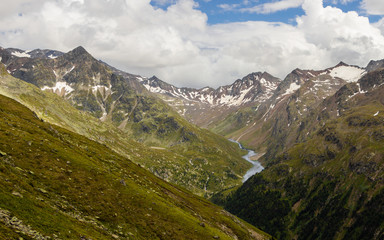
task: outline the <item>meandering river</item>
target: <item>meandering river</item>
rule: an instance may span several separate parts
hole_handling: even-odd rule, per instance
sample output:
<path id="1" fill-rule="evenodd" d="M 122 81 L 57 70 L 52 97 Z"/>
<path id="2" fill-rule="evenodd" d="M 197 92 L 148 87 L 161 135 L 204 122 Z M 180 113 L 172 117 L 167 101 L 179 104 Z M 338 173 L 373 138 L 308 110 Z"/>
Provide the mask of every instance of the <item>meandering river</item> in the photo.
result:
<path id="1" fill-rule="evenodd" d="M 251 160 L 251 157 L 258 155 L 252 150 L 246 149 L 238 142 L 232 139 L 229 139 L 229 140 L 238 144 L 241 149 L 244 149 L 248 151 L 248 154 L 243 156 L 243 159 L 253 164 L 253 167 L 247 171 L 245 175 L 244 174 L 243 179 L 242 181 L 244 182 L 247 180 L 252 176 L 257 173 L 261 172 L 264 168 L 260 163 L 261 162 Z"/>

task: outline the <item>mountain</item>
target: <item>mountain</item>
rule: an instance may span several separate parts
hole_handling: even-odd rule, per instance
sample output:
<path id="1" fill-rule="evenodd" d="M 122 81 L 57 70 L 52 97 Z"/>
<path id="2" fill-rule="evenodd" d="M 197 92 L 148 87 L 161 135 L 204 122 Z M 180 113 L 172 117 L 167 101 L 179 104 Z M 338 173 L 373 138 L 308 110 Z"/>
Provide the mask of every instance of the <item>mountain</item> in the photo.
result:
<path id="1" fill-rule="evenodd" d="M 37 49 L 29 51 L 25 51 L 20 49 L 12 48 L 5 49 L 0 47 L 0 49 L 3 53 L 2 52 L 2 57 L 11 58 L 17 57 L 18 58 L 23 58 L 21 57 L 30 58 L 37 58 L 54 59 L 64 54 L 64 53 L 59 51 L 46 49 L 40 50 L 42 49 Z"/>
<path id="2" fill-rule="evenodd" d="M 303 119 L 327 97 L 332 95 L 344 85 L 350 82 L 355 82 L 366 73 L 365 69 L 354 66 L 351 66 L 341 62 L 334 67 L 319 71 L 295 69 L 280 83 L 270 98 L 261 104 L 255 104 L 248 107 L 242 108 L 226 117 L 225 119 L 210 126 L 213 131 L 218 133 L 240 141 L 245 145 L 253 148 L 261 152 L 265 152 L 268 150 L 267 154 L 274 154 L 286 148 L 291 146 L 301 138 L 311 133 L 311 130 L 304 132 L 300 130 L 303 128 Z"/>
<path id="3" fill-rule="evenodd" d="M 34 113 L 24 106 L 9 98 L 0 95 L 0 165 L 0 239 L 7 239 L 269 239 L 269 236 L 202 198 L 195 196 L 189 192 L 166 182 L 101 144 L 69 131 L 40 120 Z M 133 160 L 140 156 L 132 156 Z M 6 74 L 3 68 L 2 74 Z"/>
<path id="4" fill-rule="evenodd" d="M 216 199 L 226 206 L 227 210 L 258 226 L 280 239 L 382 239 L 384 235 L 384 170 L 384 114 L 384 68 L 379 68 L 366 74 L 356 82 L 352 81 L 342 87 L 331 96 L 326 98 L 300 120 L 302 124 L 298 132 L 311 132 L 294 144 L 273 155 L 264 155 L 264 161 L 268 164 L 263 172 L 251 178 L 234 193 L 224 200 L 217 195 Z"/>
<path id="5" fill-rule="evenodd" d="M 197 194 L 210 196 L 214 192 L 241 184 L 242 176 L 252 165 L 241 158 L 243 151 L 236 145 L 219 136 L 208 131 L 202 130 L 189 123 L 175 112 L 164 102 L 150 94 L 137 80 L 137 75 L 127 74 L 123 76 L 115 74 L 116 70 L 95 59 L 83 47 L 79 47 L 54 59 L 46 58 L 18 57 L 14 56 L 4 49 L 0 52 L 2 61 L 6 66 L 8 72 L 24 81 L 16 79 L 7 74 L 3 74 L 0 90 L 5 95 L 18 100 L 32 109 L 43 119 L 107 145 L 124 156 L 141 155 L 135 161 L 151 171 L 158 176 L 166 180 L 187 188 Z M 146 146 L 141 145 L 136 142 L 143 142 Z M 32 87 L 27 82 L 37 86 Z"/>
<path id="6" fill-rule="evenodd" d="M 297 132 L 300 126 L 300 119 L 304 118 L 309 111 L 315 108 L 325 98 L 332 95 L 344 85 L 350 82 L 355 82 L 362 76 L 371 69 L 380 67 L 381 61 L 373 61 L 365 68 L 349 65 L 342 62 L 333 67 L 323 70 L 306 70 L 296 69 L 286 76 L 284 80 L 276 78 L 267 73 L 252 73 L 228 86 L 222 86 L 215 90 L 207 87 L 201 89 L 177 88 L 154 77 L 147 79 L 142 79 L 141 83 L 150 91 L 160 96 L 171 106 L 191 122 L 211 130 L 221 135 L 240 141 L 246 146 L 257 150 L 263 154 L 267 149 L 279 151 L 285 147 L 296 142 Z"/>
<path id="7" fill-rule="evenodd" d="M 54 59 L 45 57 L 33 57 L 27 52 L 5 49 L 0 49 L 1 62 L 5 64 L 1 71 L 0 93 L 10 96 L 33 110 L 40 118 L 90 138 L 141 165 L 162 178 L 206 196 L 226 209 L 279 239 L 384 239 L 383 141 L 384 81 L 383 60 L 370 62 L 366 68 L 349 65 L 342 62 L 333 67 L 322 70 L 309 70 L 295 69 L 282 80 L 275 78 L 267 73 L 252 73 L 230 85 L 213 89 L 208 87 L 201 89 L 177 88 L 154 77 L 148 78 L 123 72 L 95 59 L 84 48 L 79 47 Z M 239 159 L 240 151 L 235 145 L 228 142 L 225 138 L 231 138 L 256 151 L 265 169 L 252 177 L 240 186 L 241 176 L 247 168 L 246 162 Z M 225 136 L 223 138 L 195 126 L 190 121 Z M 85 145 L 75 142 L 77 148 Z M 11 124 L 12 131 L 17 124 Z M 23 80 L 11 77 L 8 73 Z M 5 156 L 10 154 L 2 150 Z"/>
<path id="8" fill-rule="evenodd" d="M 377 61 L 371 60 L 367 66 L 366 68 L 368 72 L 371 72 L 379 69 L 384 67 L 384 60 L 379 60 Z"/>
<path id="9" fill-rule="evenodd" d="M 178 88 L 172 85 L 166 83 L 156 77 L 141 79 L 141 83 L 152 93 L 156 93 L 166 101 L 171 106 L 177 110 L 182 115 L 191 122 L 200 126 L 206 127 L 213 122 L 220 120 L 223 116 L 240 108 L 251 104 L 260 103 L 270 98 L 277 87 L 280 80 L 267 73 L 256 72 L 248 75 L 242 79 L 238 79 L 232 84 L 214 89 L 207 87 L 201 89 L 183 88 Z"/>

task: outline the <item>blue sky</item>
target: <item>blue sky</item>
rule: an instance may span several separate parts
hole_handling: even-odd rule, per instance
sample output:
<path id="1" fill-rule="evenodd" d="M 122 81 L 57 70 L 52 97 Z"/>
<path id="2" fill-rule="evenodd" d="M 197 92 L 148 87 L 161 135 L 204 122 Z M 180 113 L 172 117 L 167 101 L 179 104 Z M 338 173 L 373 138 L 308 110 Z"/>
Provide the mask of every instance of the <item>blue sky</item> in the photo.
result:
<path id="1" fill-rule="evenodd" d="M 80 45 L 86 48 L 93 56 L 127 72 L 148 77 L 155 75 L 165 81 L 180 87 L 214 87 L 230 84 L 252 72 L 267 72 L 282 79 L 295 68 L 320 70 L 337 65 L 341 61 L 353 65 L 365 67 L 370 60 L 384 59 L 384 0 L 275 0 L 271 1 L 255 0 L 67 0 L 2 0 L 7 7 L 0 9 L 0 46 L 24 49 L 54 49 L 66 52 Z"/>
<path id="2" fill-rule="evenodd" d="M 264 12 L 261 10 L 251 12 L 251 9 L 257 6 L 263 6 L 263 4 L 280 2 L 277 0 L 247 0 L 243 1 L 239 0 L 195 0 L 199 4 L 195 8 L 205 13 L 208 17 L 208 24 L 216 24 L 233 22 L 256 21 L 281 22 L 296 25 L 295 17 L 305 14 L 301 6 L 288 8 L 280 11 Z M 366 12 L 361 6 L 361 1 L 357 0 L 342 1 L 334 0 L 324 0 L 323 2 L 324 6 L 330 6 L 339 8 L 345 12 L 350 11 L 357 11 L 360 15 L 369 17 L 371 22 L 375 22 L 382 18 L 380 15 L 372 15 L 366 14 Z M 175 3 L 175 0 L 152 0 L 151 3 L 154 7 L 165 9 Z M 301 0 L 297 1 L 298 4 Z"/>

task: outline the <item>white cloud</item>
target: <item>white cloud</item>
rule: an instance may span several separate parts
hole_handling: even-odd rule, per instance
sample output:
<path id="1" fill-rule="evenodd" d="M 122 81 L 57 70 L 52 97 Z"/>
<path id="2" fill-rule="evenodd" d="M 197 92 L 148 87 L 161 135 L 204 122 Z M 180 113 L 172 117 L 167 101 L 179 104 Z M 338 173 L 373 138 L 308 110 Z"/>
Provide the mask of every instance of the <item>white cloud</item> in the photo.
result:
<path id="1" fill-rule="evenodd" d="M 368 18 L 360 16 L 355 12 L 343 12 L 337 8 L 329 7 L 323 8 L 321 0 L 307 0 L 302 6 L 307 15 L 297 18 L 298 29 L 305 34 L 307 41 L 316 45 L 318 49 L 326 51 L 330 62 L 334 62 L 342 60 L 354 64 L 362 65 L 373 57 L 375 59 L 384 57 L 384 38 L 379 29 L 370 24 Z"/>
<path id="2" fill-rule="evenodd" d="M 381 19 L 377 22 L 373 24 L 374 26 L 381 30 L 382 35 L 384 36 L 384 18 Z"/>
<path id="3" fill-rule="evenodd" d="M 218 7 L 225 11 L 231 11 L 236 10 L 242 5 L 240 4 L 219 4 Z"/>
<path id="4" fill-rule="evenodd" d="M 179 0 L 164 10 L 152 7 L 149 0 L 42 0 L 26 1 L 12 1 L 11 11 L 0 14 L 0 47 L 17 47 L 25 49 L 46 48 L 68 51 L 81 44 L 94 56 L 128 72 L 150 76 L 155 75 L 164 80 L 178 86 L 202 87 L 207 85 L 215 87 L 231 83 L 236 79 L 255 71 L 267 71 L 274 75 L 282 78 L 296 67 L 320 69 L 334 65 L 341 61 L 362 66 L 366 65 L 369 60 L 384 58 L 384 38 L 379 29 L 384 25 L 378 23 L 374 26 L 369 23 L 368 19 L 353 12 L 346 13 L 336 8 L 328 7 L 324 8 L 321 0 L 307 0 L 303 5 L 306 14 L 297 18 L 298 26 L 281 23 L 251 22 L 207 25 L 207 16 L 196 8 L 196 3 L 192 0 Z M 18 16 L 19 11 L 23 11 L 23 17 Z"/>
<path id="5" fill-rule="evenodd" d="M 361 4 L 361 7 L 368 13 L 366 14 L 373 15 L 384 15 L 384 5 L 382 0 L 363 0 Z"/>
<path id="6" fill-rule="evenodd" d="M 267 3 L 257 5 L 253 7 L 240 9 L 244 12 L 262 13 L 264 14 L 278 12 L 278 11 L 287 10 L 287 9 L 300 7 L 303 4 L 304 0 L 282 0 L 278 1 Z"/>

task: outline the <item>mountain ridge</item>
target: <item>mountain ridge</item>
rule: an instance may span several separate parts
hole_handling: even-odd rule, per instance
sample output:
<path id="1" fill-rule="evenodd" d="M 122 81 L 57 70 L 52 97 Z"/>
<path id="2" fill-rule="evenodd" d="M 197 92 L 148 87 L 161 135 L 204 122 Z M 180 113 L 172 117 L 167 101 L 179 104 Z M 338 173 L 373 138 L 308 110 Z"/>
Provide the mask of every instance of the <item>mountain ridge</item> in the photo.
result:
<path id="1" fill-rule="evenodd" d="M 292 145 L 278 151 L 273 150 L 263 156 L 266 167 L 264 171 L 254 176 L 231 195 L 227 196 L 219 194 L 213 199 L 226 206 L 228 210 L 282 239 L 381 239 L 384 235 L 384 227 L 382 217 L 384 213 L 382 207 L 384 192 L 383 159 L 383 123 L 384 101 L 383 97 L 384 73 L 383 69 L 377 69 L 366 74 L 356 82 L 347 83 L 332 95 L 326 98 L 308 114 L 300 120 L 302 124 L 296 133 L 296 139 L 301 133 L 305 133 Z M 268 209 L 257 209 L 256 206 L 265 203 Z M 258 217 L 267 215 L 266 211 L 270 211 L 267 217 L 263 219 Z M 272 203 L 267 205 L 265 201 Z"/>
<path id="2" fill-rule="evenodd" d="M 200 126 L 206 127 L 213 122 L 219 120 L 225 115 L 243 106 L 246 106 L 255 102 L 263 102 L 268 99 L 280 80 L 265 72 L 256 72 L 248 75 L 241 79 L 236 80 L 233 84 L 219 87 L 215 89 L 208 87 L 199 89 L 187 88 L 178 88 L 163 81 L 156 78 L 145 79 L 140 82 L 151 92 L 155 93 L 159 96 L 182 115 L 191 122 Z"/>
<path id="3" fill-rule="evenodd" d="M 129 83 L 136 80 L 126 80 L 118 76 L 111 70 L 79 48 L 78 53 L 85 59 L 69 61 L 65 54 L 59 58 L 40 61 L 25 62 L 25 58 L 15 59 L 8 66 L 16 65 L 23 60 L 24 66 L 12 72 L 16 76 L 22 76 L 26 82 L 33 83 L 39 90 L 9 76 L 3 76 L 1 90 L 5 94 L 26 104 L 44 119 L 95 140 L 106 144 L 121 154 L 130 156 L 140 153 L 132 153 L 133 148 L 144 152 L 139 155 L 146 155 L 138 163 L 164 179 L 178 184 L 200 195 L 210 195 L 224 187 L 232 187 L 241 183 L 242 176 L 251 165 L 242 159 L 242 151 L 234 144 L 222 137 L 200 129 L 192 125 L 172 111 L 170 107 L 153 96 L 149 93 L 145 94 L 136 93 Z M 140 142 L 150 148 L 138 147 L 132 140 Z M 97 118 L 93 119 L 77 111 L 82 111 Z M 64 100 L 74 108 L 59 102 Z M 56 105 L 62 105 L 64 109 L 57 109 Z M 72 59 L 77 50 L 68 57 Z M 40 93 L 42 88 L 46 93 Z M 123 115 L 122 110 L 128 115 Z"/>

